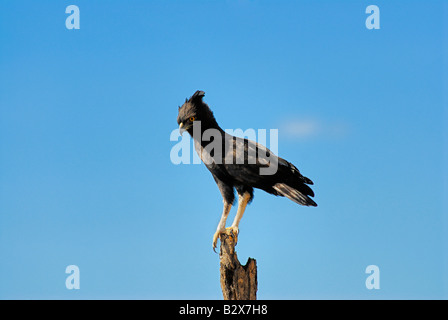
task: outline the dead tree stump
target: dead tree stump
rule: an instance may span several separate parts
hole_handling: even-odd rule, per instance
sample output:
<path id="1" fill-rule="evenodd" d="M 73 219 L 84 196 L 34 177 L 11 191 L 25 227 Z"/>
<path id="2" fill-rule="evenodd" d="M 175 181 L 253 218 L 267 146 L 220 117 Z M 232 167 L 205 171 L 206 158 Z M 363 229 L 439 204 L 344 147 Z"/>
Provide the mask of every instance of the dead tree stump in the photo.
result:
<path id="1" fill-rule="evenodd" d="M 220 235 L 220 240 L 221 244 L 220 249 L 220 281 L 223 294 L 224 300 L 256 300 L 257 286 L 257 269 L 256 260 L 252 258 L 249 258 L 246 265 L 242 266 L 239 261 L 235 249 L 235 240 L 234 235 L 227 231 L 226 233 Z"/>

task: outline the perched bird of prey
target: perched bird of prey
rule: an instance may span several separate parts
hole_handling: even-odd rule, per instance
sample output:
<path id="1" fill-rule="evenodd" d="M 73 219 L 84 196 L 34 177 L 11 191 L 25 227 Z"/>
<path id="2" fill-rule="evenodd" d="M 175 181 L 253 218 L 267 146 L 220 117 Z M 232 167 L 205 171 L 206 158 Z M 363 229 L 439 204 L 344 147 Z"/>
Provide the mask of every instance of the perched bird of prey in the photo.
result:
<path id="1" fill-rule="evenodd" d="M 187 131 L 194 140 L 195 148 L 203 162 L 211 173 L 222 195 L 224 205 L 222 215 L 216 231 L 213 237 L 213 247 L 215 251 L 219 235 L 226 232 L 226 221 L 235 199 L 234 189 L 238 195 L 238 209 L 232 225 L 227 229 L 237 237 L 239 230 L 239 224 L 247 205 L 252 201 L 255 187 L 269 193 L 278 196 L 286 197 L 300 205 L 309 206 L 318 206 L 310 197 L 314 197 L 314 191 L 307 185 L 314 185 L 310 179 L 302 175 L 298 169 L 291 163 L 275 155 L 267 148 L 253 141 L 233 136 L 225 132 L 218 124 L 209 106 L 203 102 L 204 91 L 196 91 L 178 110 L 177 122 L 179 126 L 180 133 Z"/>

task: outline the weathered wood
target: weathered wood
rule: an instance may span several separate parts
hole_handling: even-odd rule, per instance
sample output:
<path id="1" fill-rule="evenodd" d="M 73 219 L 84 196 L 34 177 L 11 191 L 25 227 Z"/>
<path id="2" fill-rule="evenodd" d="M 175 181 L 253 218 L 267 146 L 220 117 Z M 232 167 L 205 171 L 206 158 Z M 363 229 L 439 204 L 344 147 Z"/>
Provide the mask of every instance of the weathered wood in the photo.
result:
<path id="1" fill-rule="evenodd" d="M 256 260 L 252 258 L 249 258 L 246 265 L 242 266 L 239 261 L 235 250 L 236 240 L 234 236 L 228 230 L 225 234 L 220 234 L 220 240 L 221 244 L 220 249 L 220 279 L 224 300 L 256 300 L 257 286 L 257 269 Z"/>

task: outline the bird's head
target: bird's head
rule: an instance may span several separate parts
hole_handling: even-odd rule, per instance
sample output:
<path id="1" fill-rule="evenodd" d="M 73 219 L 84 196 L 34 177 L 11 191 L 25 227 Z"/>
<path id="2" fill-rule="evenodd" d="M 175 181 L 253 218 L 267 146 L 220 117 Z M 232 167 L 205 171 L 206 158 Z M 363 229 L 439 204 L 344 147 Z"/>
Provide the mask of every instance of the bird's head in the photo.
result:
<path id="1" fill-rule="evenodd" d="M 181 135 L 185 131 L 189 132 L 190 135 L 193 136 L 193 125 L 195 121 L 201 121 L 201 126 L 206 128 L 216 124 L 213 114 L 208 106 L 202 100 L 205 95 L 205 91 L 201 91 L 197 90 L 191 97 L 186 99 L 183 105 L 179 107 L 177 121 Z"/>

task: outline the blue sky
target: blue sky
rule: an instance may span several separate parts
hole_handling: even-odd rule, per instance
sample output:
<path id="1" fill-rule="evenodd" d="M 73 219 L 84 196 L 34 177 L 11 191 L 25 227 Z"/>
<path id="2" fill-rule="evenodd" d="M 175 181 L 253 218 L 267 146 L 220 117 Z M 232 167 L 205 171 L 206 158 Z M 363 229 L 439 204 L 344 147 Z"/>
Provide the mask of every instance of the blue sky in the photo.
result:
<path id="1" fill-rule="evenodd" d="M 211 250 L 212 237 L 221 214 L 222 198 L 208 170 L 202 165 L 172 165 L 170 133 L 176 128 L 177 106 L 198 89 L 206 91 L 205 98 L 223 129 L 279 129 L 279 155 L 290 161 L 315 182 L 317 208 L 302 207 L 258 190 L 241 223 L 237 250 L 242 263 L 250 256 L 258 260 L 259 299 L 439 299 L 448 297 L 448 263 L 446 199 L 446 91 L 447 64 L 446 31 L 447 8 L 442 1 L 236 1 L 52 1 L 2 1 L 0 11 L 0 299 L 221 299 L 218 255 Z M 73 3 L 80 8 L 80 30 L 65 29 L 65 8 Z M 78 265 L 81 275 L 79 291 L 65 289 L 66 266 Z M 380 30 L 367 30 L 365 7 L 375 3 L 380 9 Z M 367 290 L 365 268 L 372 264 L 380 267 L 380 290 Z"/>

